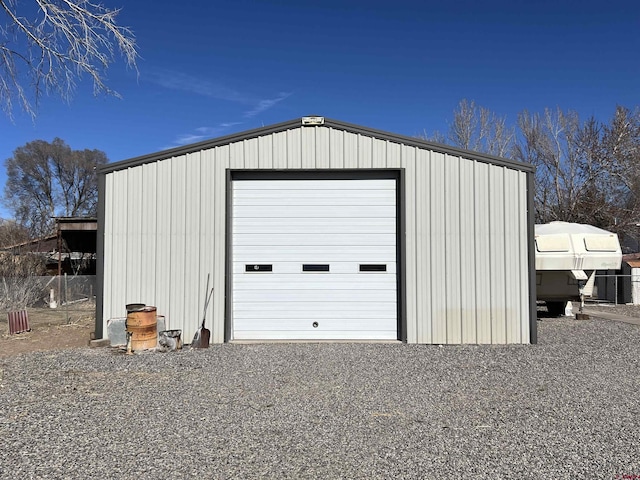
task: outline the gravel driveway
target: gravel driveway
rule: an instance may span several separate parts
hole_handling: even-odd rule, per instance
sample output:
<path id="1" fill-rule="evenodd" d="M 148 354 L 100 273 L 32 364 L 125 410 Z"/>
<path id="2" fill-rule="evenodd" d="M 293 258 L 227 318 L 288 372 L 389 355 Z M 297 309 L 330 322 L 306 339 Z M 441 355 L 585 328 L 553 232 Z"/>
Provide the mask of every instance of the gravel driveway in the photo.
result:
<path id="1" fill-rule="evenodd" d="M 0 477 L 5 478 L 115 478 L 119 479 L 206 478 L 480 478 L 591 479 L 640 478 L 640 355 L 640 326 L 595 319 L 584 321 L 559 318 L 540 321 L 538 346 L 438 346 L 391 344 L 228 344 L 204 350 L 127 356 L 114 349 L 84 349 L 29 354 L 0 360 Z"/>

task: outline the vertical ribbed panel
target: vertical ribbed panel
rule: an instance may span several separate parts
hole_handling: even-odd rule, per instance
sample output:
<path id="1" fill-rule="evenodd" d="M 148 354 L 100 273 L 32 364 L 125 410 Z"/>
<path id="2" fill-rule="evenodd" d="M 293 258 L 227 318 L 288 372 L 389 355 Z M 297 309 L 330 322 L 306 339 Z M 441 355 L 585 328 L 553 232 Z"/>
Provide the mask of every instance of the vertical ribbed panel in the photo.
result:
<path id="1" fill-rule="evenodd" d="M 301 167 L 304 169 L 312 169 L 316 168 L 315 158 L 316 148 L 315 136 L 316 130 L 315 128 L 306 128 L 301 130 Z"/>
<path id="2" fill-rule="evenodd" d="M 237 142 L 229 145 L 229 155 L 230 165 L 232 165 L 236 168 L 242 169 L 243 168 L 249 168 L 245 165 L 244 158 L 244 142 Z"/>
<path id="3" fill-rule="evenodd" d="M 330 160 L 329 158 L 330 168 L 336 169 L 340 169 L 344 167 L 344 140 L 345 132 L 340 130 L 330 129 L 329 134 L 329 139 L 330 145 L 329 150 Z"/>
<path id="4" fill-rule="evenodd" d="M 527 219 L 522 212 L 527 212 L 527 176 L 522 173 L 518 173 L 518 189 L 517 193 L 518 201 L 519 234 L 518 238 L 519 250 L 519 273 L 524 276 L 529 270 L 527 240 L 528 235 L 527 226 Z M 518 318 L 520 319 L 520 333 L 521 331 L 520 343 L 528 343 L 531 341 L 530 334 L 530 308 L 536 308 L 527 301 L 529 296 L 528 282 L 525 282 L 522 278 L 518 278 L 518 284 L 520 288 L 517 297 L 520 301 L 519 306 Z M 533 319 L 534 323 L 537 320 Z"/>
<path id="5" fill-rule="evenodd" d="M 330 168 L 330 145 L 329 130 L 325 128 L 313 128 L 316 132 L 316 169 L 326 169 Z"/>
<path id="6" fill-rule="evenodd" d="M 173 159 L 171 167 L 171 182 L 170 186 L 171 196 L 171 204 L 168 211 L 170 216 L 170 248 L 166 260 L 170 265 L 170 276 L 169 280 L 171 287 L 169 291 L 169 304 L 168 316 L 171 322 L 175 323 L 174 319 L 184 318 L 185 298 L 185 288 L 184 281 L 186 270 L 184 258 L 187 253 L 186 248 L 186 219 L 187 179 L 186 175 L 188 170 L 186 164 L 187 156 Z M 197 251 L 188 253 L 197 255 Z"/>
<path id="7" fill-rule="evenodd" d="M 273 137 L 270 135 L 266 136 L 262 136 L 258 138 L 258 164 L 259 168 L 264 169 L 269 169 L 273 168 Z"/>
<path id="8" fill-rule="evenodd" d="M 402 168 L 401 161 L 401 146 L 398 144 L 390 142 L 385 142 L 386 149 L 386 164 L 383 168 Z"/>
<path id="9" fill-rule="evenodd" d="M 127 201 L 129 206 L 134 208 L 127 208 L 126 215 L 126 228 L 124 236 L 124 241 L 128 255 L 125 284 L 126 286 L 126 303 L 137 303 L 141 302 L 140 297 L 141 293 L 142 267 L 142 241 L 141 234 L 142 230 L 143 204 L 142 200 L 143 196 L 142 183 L 143 168 L 129 169 L 127 181 Z"/>
<path id="10" fill-rule="evenodd" d="M 112 283 L 112 279 L 114 275 L 114 268 L 113 261 L 114 255 L 113 251 L 114 247 L 113 222 L 112 217 L 117 201 L 114 195 L 114 186 L 115 172 L 105 176 L 104 184 L 105 208 L 103 231 L 104 238 L 103 265 L 104 276 L 103 281 L 103 300 L 102 304 L 103 326 L 105 334 L 107 320 L 115 317 L 112 308 L 116 300 L 113 293 Z"/>
<path id="11" fill-rule="evenodd" d="M 260 167 L 259 144 L 259 138 L 254 138 L 242 141 L 243 148 L 244 168 L 251 169 L 256 169 Z"/>
<path id="12" fill-rule="evenodd" d="M 445 263 L 446 273 L 445 280 L 446 330 L 446 342 L 455 344 L 462 343 L 461 320 L 461 273 L 460 264 L 461 256 L 460 225 L 461 221 L 460 200 L 461 191 L 460 186 L 459 157 L 445 156 L 445 176 L 444 180 L 445 190 L 445 248 L 447 253 Z"/>
<path id="13" fill-rule="evenodd" d="M 416 245 L 415 259 L 416 265 L 416 277 L 415 281 L 416 287 L 415 299 L 416 305 L 416 342 L 421 343 L 432 343 L 432 331 L 431 292 L 432 287 L 431 238 L 431 230 L 430 191 L 431 165 L 430 160 L 431 152 L 423 150 L 417 150 L 415 180 L 406 177 L 405 183 L 414 182 L 421 187 L 416 189 L 416 196 L 415 213 L 411 212 L 411 208 L 407 205 L 407 218 L 415 217 Z M 407 304 L 409 304 L 412 297 L 407 294 Z M 407 280 L 407 284 L 412 283 Z"/>
<path id="14" fill-rule="evenodd" d="M 225 302 L 226 288 L 225 281 L 226 259 L 226 170 L 230 164 L 228 149 L 222 147 L 216 149 L 213 170 L 214 177 L 210 194 L 208 201 L 213 203 L 212 209 L 213 215 L 209 220 L 212 224 L 213 238 L 209 236 L 203 239 L 204 248 L 213 248 L 213 263 L 211 270 L 213 281 L 214 295 L 210 307 L 210 323 L 214 322 L 211 328 L 212 336 L 212 342 L 221 344 L 224 340 L 225 327 L 224 323 L 225 313 Z"/>
<path id="15" fill-rule="evenodd" d="M 273 134 L 273 168 L 278 169 L 285 169 L 287 166 L 287 141 L 288 131 L 284 131 Z"/>
<path id="16" fill-rule="evenodd" d="M 127 251 L 127 238 L 128 234 L 127 230 L 128 214 L 128 177 L 131 169 L 115 172 L 113 193 L 114 192 L 115 207 L 112 213 L 113 255 L 111 259 L 112 261 L 113 275 L 111 279 L 111 286 L 114 298 L 119 300 L 112 307 L 114 317 L 126 317 L 126 311 L 127 277 L 128 263 L 129 259 L 135 253 Z"/>
<path id="17" fill-rule="evenodd" d="M 158 164 L 155 163 L 143 165 L 142 172 L 142 215 L 140 228 L 141 236 L 141 252 L 140 256 L 141 266 L 141 270 L 144 281 L 140 281 L 140 295 L 139 299 L 144 303 L 155 304 L 157 298 L 156 289 L 158 282 L 157 270 L 159 266 L 157 259 L 157 215 L 158 189 L 159 185 L 157 177 Z M 147 299 L 154 299 L 152 302 Z"/>
<path id="18" fill-rule="evenodd" d="M 517 241 L 520 234 L 518 213 L 519 205 L 517 193 L 518 183 L 517 172 L 512 170 L 504 169 L 504 216 L 505 258 L 513 259 L 513 265 L 505 264 L 505 296 L 504 302 L 505 308 L 505 343 L 519 343 L 521 335 L 520 328 L 520 323 L 512 320 L 519 317 L 519 300 L 518 270 L 519 262 L 517 262 L 519 250 Z"/>
<path id="19" fill-rule="evenodd" d="M 358 135 L 358 168 L 372 168 L 372 138 L 368 136 Z"/>
<path id="20" fill-rule="evenodd" d="M 475 296 L 476 302 L 475 318 L 476 326 L 476 343 L 491 343 L 491 319 L 492 315 L 491 304 L 491 272 L 490 268 L 491 252 L 490 234 L 491 228 L 489 221 L 489 174 L 491 166 L 487 164 L 479 162 L 475 163 L 474 192 L 475 244 L 475 251 L 474 276 L 476 280 Z"/>
<path id="21" fill-rule="evenodd" d="M 344 138 L 344 168 L 354 169 L 358 167 L 358 139 L 359 135 L 350 133 L 345 133 Z"/>
<path id="22" fill-rule="evenodd" d="M 302 168 L 302 160 L 301 137 L 303 129 L 288 130 L 287 147 L 287 166 L 291 169 L 298 169 Z M 233 164 L 231 168 L 242 168 Z"/>
<path id="23" fill-rule="evenodd" d="M 198 246 L 199 256 L 193 260 L 197 261 L 198 273 L 197 281 L 193 288 L 196 295 L 196 318 L 200 321 L 204 309 L 206 279 L 207 275 L 211 275 L 210 287 L 214 287 L 214 296 L 219 297 L 224 291 L 224 287 L 216 287 L 216 281 L 217 277 L 215 257 L 216 245 L 214 233 L 215 223 L 215 209 L 216 202 L 214 196 L 218 188 L 215 181 L 215 171 L 216 165 L 215 156 L 216 150 L 207 150 L 202 152 L 200 163 L 199 228 L 194 229 L 198 234 Z M 208 307 L 206 326 L 211 332 L 211 337 L 216 338 L 213 320 L 214 316 L 213 311 L 217 299 L 214 299 Z M 187 337 L 188 342 L 192 339 Z"/>
<path id="24" fill-rule="evenodd" d="M 402 146 L 401 151 L 401 164 L 405 171 L 405 205 L 416 205 L 416 162 L 415 147 Z M 416 241 L 416 218 L 415 214 L 405 215 L 405 246 L 406 258 L 416 259 L 417 242 Z M 417 268 L 415 260 L 411 262 L 407 261 L 405 267 L 405 277 L 415 279 L 417 275 Z M 406 315 L 407 319 L 417 319 L 416 305 L 416 301 L 406 302 Z M 417 339 L 417 326 L 416 321 L 407 321 L 407 339 Z M 415 281 L 406 282 L 406 296 L 411 299 L 415 299 L 417 294 Z"/>
<path id="25" fill-rule="evenodd" d="M 173 202 L 172 181 L 172 169 L 173 159 L 157 163 L 156 175 L 157 182 L 156 205 L 156 229 L 155 233 L 156 241 L 156 283 L 154 303 L 157 309 L 158 314 L 163 315 L 172 328 L 179 329 L 178 319 L 173 319 L 170 315 L 171 298 L 170 294 L 173 282 L 170 259 L 172 251 L 171 232 L 172 219 L 171 214 L 171 206 Z M 186 332 L 183 331 L 183 338 L 186 344 Z M 152 303 L 148 299 L 142 303 Z"/>
<path id="26" fill-rule="evenodd" d="M 372 139 L 372 168 L 387 168 L 386 155 L 387 142 L 383 140 L 377 139 Z"/>
<path id="27" fill-rule="evenodd" d="M 8 312 L 8 319 L 9 333 L 10 335 L 22 333 L 31 331 L 28 317 L 28 313 L 25 309 L 20 311 L 16 311 Z"/>
<path id="28" fill-rule="evenodd" d="M 459 265 L 461 320 L 461 343 L 477 343 L 476 315 L 478 311 L 476 307 L 476 287 L 477 283 L 476 254 L 476 220 L 474 212 L 474 196 L 475 188 L 474 175 L 476 162 L 460 160 L 459 190 L 460 192 L 459 221 L 460 254 Z"/>
<path id="29" fill-rule="evenodd" d="M 173 328 L 182 328 L 184 341 L 188 344 L 201 320 L 207 274 L 210 273 L 215 293 L 206 318 L 215 344 L 225 341 L 225 301 L 227 169 L 404 169 L 401 205 L 406 228 L 400 239 L 404 246 L 404 265 L 400 266 L 404 281 L 406 329 L 408 343 L 529 343 L 529 302 L 527 224 L 527 173 L 504 167 L 323 126 L 296 128 L 218 146 L 211 149 L 110 172 L 105 179 L 103 319 L 106 333 L 106 320 L 126 316 L 125 303 L 141 302 L 155 305 Z"/>
<path id="30" fill-rule="evenodd" d="M 200 288 L 201 284 L 206 282 L 207 271 L 204 271 L 201 259 L 202 251 L 206 246 L 201 247 L 199 233 L 202 226 L 200 222 L 200 211 L 203 205 L 201 193 L 201 180 L 202 176 L 201 161 L 202 152 L 196 152 L 186 157 L 184 208 L 185 215 L 184 230 L 184 253 L 177 252 L 177 257 L 181 258 L 184 268 L 182 275 L 182 282 L 184 289 L 182 293 L 183 303 L 180 311 L 172 312 L 171 323 L 177 320 L 181 323 L 180 329 L 186 331 L 190 325 L 201 320 L 205 292 L 204 288 Z"/>
<path id="31" fill-rule="evenodd" d="M 491 290 L 490 294 L 491 302 L 491 343 L 506 343 L 505 312 L 504 306 L 506 297 L 505 260 L 506 246 L 504 216 L 504 188 L 504 168 L 490 168 L 489 187 L 489 193 L 490 197 L 489 204 L 490 246 L 490 278 Z"/>
<path id="32" fill-rule="evenodd" d="M 429 249 L 431 268 L 431 289 L 429 293 L 429 306 L 432 319 L 431 328 L 431 338 L 433 343 L 440 344 L 446 343 L 446 322 L 447 316 L 446 293 L 446 278 L 447 274 L 445 261 L 450 251 L 447 250 L 446 237 L 445 187 L 444 183 L 445 173 L 445 157 L 442 153 L 432 152 L 430 163 L 431 175 L 429 187 L 430 193 L 430 209 L 429 216 L 422 221 L 430 222 L 431 232 L 429 243 Z M 411 261 L 407 257 L 407 262 Z"/>

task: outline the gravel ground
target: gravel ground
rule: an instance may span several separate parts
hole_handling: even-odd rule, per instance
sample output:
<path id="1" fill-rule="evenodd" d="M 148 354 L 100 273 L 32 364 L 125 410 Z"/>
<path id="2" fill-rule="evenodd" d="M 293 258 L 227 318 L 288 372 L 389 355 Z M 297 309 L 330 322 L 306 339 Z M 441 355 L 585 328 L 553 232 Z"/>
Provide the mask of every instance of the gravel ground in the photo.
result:
<path id="1" fill-rule="evenodd" d="M 115 349 L 84 349 L 26 354 L 0 360 L 0 478 L 141 479 L 188 478 L 368 478 L 474 478 L 591 479 L 640 478 L 639 327 L 619 322 L 546 318 L 539 322 L 539 345 L 529 346 L 440 346 L 389 344 L 335 344 L 327 343 L 220 345 L 204 350 L 126 355 Z"/>
<path id="2" fill-rule="evenodd" d="M 628 316 L 638 318 L 640 318 L 640 305 L 624 304 L 618 305 L 603 303 L 587 303 L 584 307 L 590 310 L 600 311 Z M 579 308 L 579 304 L 574 308 L 574 312 Z"/>

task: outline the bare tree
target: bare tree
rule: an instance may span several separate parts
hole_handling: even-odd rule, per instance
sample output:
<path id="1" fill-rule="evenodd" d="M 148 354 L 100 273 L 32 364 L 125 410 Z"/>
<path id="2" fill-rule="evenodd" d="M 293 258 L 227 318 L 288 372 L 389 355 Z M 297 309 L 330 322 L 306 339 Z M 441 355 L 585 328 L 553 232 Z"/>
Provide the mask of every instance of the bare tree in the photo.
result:
<path id="1" fill-rule="evenodd" d="M 12 211 L 16 220 L 21 224 L 27 227 L 33 236 L 40 236 L 50 233 L 53 227 L 53 216 L 83 216 L 96 214 L 97 194 L 97 177 L 94 169 L 98 165 L 105 164 L 108 160 L 104 152 L 97 150 L 74 151 L 61 139 L 57 138 L 51 143 L 40 140 L 33 141 L 15 150 L 13 156 L 6 161 L 7 177 L 4 200 L 5 205 Z"/>
<path id="2" fill-rule="evenodd" d="M 27 229 L 13 220 L 0 219 L 0 249 L 16 245 L 26 241 L 29 239 L 29 233 Z"/>
<path id="3" fill-rule="evenodd" d="M 535 201 L 537 222 L 547 222 L 557 220 L 591 224 L 620 234 L 637 235 L 637 224 L 640 219 L 640 112 L 618 107 L 610 123 L 601 123 L 592 118 L 582 123 L 576 112 L 546 109 L 543 116 L 523 112 L 519 117 L 519 126 L 522 137 L 515 150 L 515 159 L 533 163 L 537 167 Z"/>
<path id="4" fill-rule="evenodd" d="M 46 274 L 45 262 L 43 258 L 34 254 L 15 254 L 7 252 L 0 252 L 0 311 L 4 311 L 22 309 L 36 304 L 41 300 L 43 291 L 42 284 L 38 276 Z"/>
<path id="5" fill-rule="evenodd" d="M 515 128 L 506 124 L 506 117 L 501 117 L 487 109 L 476 105 L 475 101 L 469 101 L 463 98 L 454 111 L 453 120 L 449 127 L 449 133 L 445 135 L 437 131 L 433 135 L 429 135 L 425 132 L 419 137 L 424 139 L 453 145 L 461 148 L 503 157 L 510 156 L 515 140 Z"/>
<path id="6" fill-rule="evenodd" d="M 425 133 L 422 138 L 448 143 L 463 148 L 508 157 L 536 166 L 535 198 L 536 222 L 543 223 L 557 220 L 590 224 L 634 238 L 640 235 L 640 115 L 640 109 L 631 110 L 618 106 L 610 122 L 601 122 L 592 117 L 583 122 L 575 111 L 563 111 L 559 108 L 546 110 L 541 114 L 524 111 L 519 115 L 516 128 L 507 124 L 505 117 L 500 117 L 472 101 L 462 100 L 454 112 L 454 119 L 446 135 L 438 132 L 430 138 Z"/>
<path id="7" fill-rule="evenodd" d="M 543 115 L 534 114 L 524 111 L 519 116 L 518 122 L 522 138 L 515 148 L 515 156 L 517 160 L 532 163 L 536 168 L 536 212 L 537 220 L 543 223 L 556 220 L 564 220 L 577 221 L 575 211 L 579 198 L 578 194 L 582 182 L 589 182 L 589 179 L 580 178 L 577 174 L 579 165 L 577 140 L 579 129 L 579 119 L 575 112 L 562 112 L 559 108 L 555 111 L 546 109 Z"/>
<path id="8" fill-rule="evenodd" d="M 4 26 L 0 26 L 0 102 L 8 116 L 12 117 L 15 101 L 26 112 L 34 117 L 39 98 L 44 94 L 57 94 L 67 101 L 71 98 L 78 79 L 87 74 L 93 81 L 94 93 L 105 93 L 119 96 L 105 84 L 105 71 L 114 60 L 117 50 L 123 56 L 128 66 L 136 68 L 138 54 L 134 36 L 130 28 L 116 25 L 116 18 L 120 10 L 107 8 L 87 0 L 0 0 L 0 10 L 5 16 Z"/>

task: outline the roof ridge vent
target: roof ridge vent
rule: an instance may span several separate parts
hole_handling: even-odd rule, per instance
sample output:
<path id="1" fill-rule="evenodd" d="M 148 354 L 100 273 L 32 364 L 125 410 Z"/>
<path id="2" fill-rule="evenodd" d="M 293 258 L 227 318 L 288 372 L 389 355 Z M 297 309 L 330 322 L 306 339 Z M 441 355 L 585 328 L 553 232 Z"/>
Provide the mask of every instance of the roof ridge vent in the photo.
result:
<path id="1" fill-rule="evenodd" d="M 324 117 L 320 116 L 304 116 L 306 117 L 302 117 L 301 123 L 303 126 L 306 125 L 312 126 L 315 125 L 323 125 L 325 120 Z"/>

